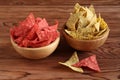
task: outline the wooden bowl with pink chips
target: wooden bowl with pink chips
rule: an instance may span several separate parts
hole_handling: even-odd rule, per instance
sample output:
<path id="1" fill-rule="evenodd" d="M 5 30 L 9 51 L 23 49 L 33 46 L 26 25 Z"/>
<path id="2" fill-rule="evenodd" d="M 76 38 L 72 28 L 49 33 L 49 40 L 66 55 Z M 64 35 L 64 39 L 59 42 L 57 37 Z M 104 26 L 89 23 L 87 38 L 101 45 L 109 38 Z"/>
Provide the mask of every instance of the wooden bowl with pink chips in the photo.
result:
<path id="1" fill-rule="evenodd" d="M 58 23 L 56 20 L 56 24 L 51 26 L 49 26 L 45 18 L 42 18 L 44 19 L 37 17 L 38 18 L 34 18 L 34 16 L 31 12 L 28 17 L 23 21 L 21 22 L 16 26 L 11 28 L 10 30 L 10 34 L 11 42 L 15 50 L 21 55 L 27 58 L 32 59 L 39 59 L 44 58 L 48 56 L 53 53 L 56 49 L 59 43 L 60 39 L 60 34 L 58 30 L 57 31 Z"/>

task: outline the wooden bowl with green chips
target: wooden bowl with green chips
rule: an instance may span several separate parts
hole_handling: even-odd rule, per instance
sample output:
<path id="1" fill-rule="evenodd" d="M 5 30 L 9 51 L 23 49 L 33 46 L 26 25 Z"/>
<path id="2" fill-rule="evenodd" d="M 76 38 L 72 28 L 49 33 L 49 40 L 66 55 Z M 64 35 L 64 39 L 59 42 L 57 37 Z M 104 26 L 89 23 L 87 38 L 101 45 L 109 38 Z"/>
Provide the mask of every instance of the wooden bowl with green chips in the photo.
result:
<path id="1" fill-rule="evenodd" d="M 64 36 L 68 44 L 68 45 L 77 50 L 84 51 L 90 51 L 96 49 L 104 44 L 109 34 L 109 29 L 106 30 L 102 35 L 95 39 L 89 40 L 85 40 L 75 39 L 68 35 L 65 31 L 66 26 L 65 25 L 62 29 L 63 36 Z"/>
<path id="2" fill-rule="evenodd" d="M 98 16 L 95 12 L 94 6 L 92 5 L 88 6 L 90 7 L 85 7 L 78 4 L 80 3 L 76 3 L 74 7 L 74 9 L 72 13 L 70 13 L 70 16 L 66 22 L 65 25 L 62 30 L 63 32 L 63 34 L 66 40 L 71 47 L 78 50 L 85 51 L 89 51 L 97 48 L 103 45 L 107 38 L 109 33 L 109 28 L 107 24 L 101 16 L 99 12 L 99 14 Z"/>

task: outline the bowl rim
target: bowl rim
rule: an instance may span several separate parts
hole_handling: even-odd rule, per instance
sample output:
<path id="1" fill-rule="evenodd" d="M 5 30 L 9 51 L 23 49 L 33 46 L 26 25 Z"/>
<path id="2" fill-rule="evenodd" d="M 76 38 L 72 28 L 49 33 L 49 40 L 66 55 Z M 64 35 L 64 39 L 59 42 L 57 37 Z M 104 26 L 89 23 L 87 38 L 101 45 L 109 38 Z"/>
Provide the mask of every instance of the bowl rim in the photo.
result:
<path id="1" fill-rule="evenodd" d="M 103 33 L 104 34 L 95 39 L 88 40 L 76 39 L 75 39 L 68 35 L 65 31 L 65 27 L 67 27 L 65 24 L 62 28 L 62 32 L 64 36 L 65 35 L 70 39 L 78 41 L 84 41 L 85 42 L 94 41 L 104 38 L 106 36 L 108 36 L 110 30 L 108 26 L 107 30 Z"/>
<path id="2" fill-rule="evenodd" d="M 41 47 L 33 48 L 21 47 L 19 46 L 14 42 L 12 37 L 10 35 L 10 39 L 12 44 L 13 45 L 18 48 L 20 49 L 29 50 L 35 50 L 48 48 L 48 47 L 53 45 L 54 43 L 58 41 L 59 43 L 60 38 L 60 34 L 53 42 L 48 45 Z"/>

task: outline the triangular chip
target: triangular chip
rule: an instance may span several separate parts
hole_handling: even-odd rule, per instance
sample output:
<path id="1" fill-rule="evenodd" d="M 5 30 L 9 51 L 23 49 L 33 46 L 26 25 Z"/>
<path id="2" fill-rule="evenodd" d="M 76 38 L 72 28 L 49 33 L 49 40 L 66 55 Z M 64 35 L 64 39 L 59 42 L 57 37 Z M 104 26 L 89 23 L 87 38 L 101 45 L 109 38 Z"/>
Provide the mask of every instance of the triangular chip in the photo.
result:
<path id="1" fill-rule="evenodd" d="M 96 13 L 92 18 L 89 25 L 85 28 L 88 28 L 90 27 L 97 22 L 97 20 Z"/>
<path id="2" fill-rule="evenodd" d="M 79 3 L 76 3 L 74 7 L 74 11 L 72 12 L 76 13 L 80 11 L 79 10 L 81 6 L 80 7 Z"/>
<path id="3" fill-rule="evenodd" d="M 100 72 L 100 68 L 99 67 L 96 59 L 96 55 L 93 55 L 89 57 L 82 60 L 78 62 L 73 65 L 75 67 L 87 67 L 93 70 Z"/>
<path id="4" fill-rule="evenodd" d="M 30 13 L 26 19 L 18 25 L 24 27 L 28 27 L 31 28 L 35 23 L 35 18 L 33 14 L 34 13 Z"/>
<path id="5" fill-rule="evenodd" d="M 94 25 L 97 31 L 99 32 L 100 26 L 100 21 L 98 22 Z"/>
<path id="6" fill-rule="evenodd" d="M 87 13 L 86 19 L 87 17 L 88 21 L 91 21 L 92 17 L 93 19 L 94 13 L 93 15 L 92 11 L 90 11 L 87 7 L 85 8 Z"/>
<path id="7" fill-rule="evenodd" d="M 79 18 L 78 15 L 80 13 L 74 13 L 76 14 L 71 14 L 71 15 L 68 20 L 67 19 L 66 25 L 68 29 L 74 31 L 72 30 L 76 30 L 75 24 L 76 24 Z"/>
<path id="8" fill-rule="evenodd" d="M 44 29 L 42 28 L 48 27 L 48 23 L 44 17 L 38 24 L 39 28 L 40 29 Z"/>
<path id="9" fill-rule="evenodd" d="M 35 37 L 36 30 L 38 29 L 38 25 L 36 24 L 34 24 L 34 25 L 25 38 L 30 39 L 28 40 L 33 40 Z"/>
<path id="10" fill-rule="evenodd" d="M 90 5 L 89 10 L 92 11 L 93 14 L 95 14 L 95 10 L 93 5 Z"/>
<path id="11" fill-rule="evenodd" d="M 107 29 L 106 27 L 105 29 L 104 29 L 100 31 L 99 32 L 96 36 L 97 37 L 103 34 Z"/>
<path id="12" fill-rule="evenodd" d="M 73 66 L 72 65 L 80 61 L 79 60 L 79 59 L 77 55 L 77 52 L 74 52 L 70 59 L 63 63 L 64 62 L 58 62 L 61 64 L 68 67 L 74 71 L 83 73 L 83 69 L 82 68 L 78 68 Z"/>
<path id="13" fill-rule="evenodd" d="M 86 18 L 82 16 L 80 16 L 78 22 L 78 27 L 84 28 L 85 27 L 88 25 L 88 21 L 87 18 Z M 77 29 L 78 29 L 78 28 L 77 27 Z"/>

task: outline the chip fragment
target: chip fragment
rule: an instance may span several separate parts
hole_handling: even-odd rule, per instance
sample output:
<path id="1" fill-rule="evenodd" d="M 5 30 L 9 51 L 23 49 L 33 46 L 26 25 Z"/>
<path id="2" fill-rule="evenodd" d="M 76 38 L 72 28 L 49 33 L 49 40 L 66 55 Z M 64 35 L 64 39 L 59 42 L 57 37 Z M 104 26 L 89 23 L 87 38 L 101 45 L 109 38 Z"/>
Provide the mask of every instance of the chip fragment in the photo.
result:
<path id="1" fill-rule="evenodd" d="M 70 59 L 63 63 L 64 62 L 59 62 L 59 64 L 61 64 L 67 67 L 68 67 L 74 71 L 78 72 L 83 73 L 83 69 L 82 68 L 78 68 L 73 66 L 72 65 L 80 61 L 79 60 L 79 59 L 77 55 L 77 52 L 74 52 L 72 56 L 71 55 Z"/>

